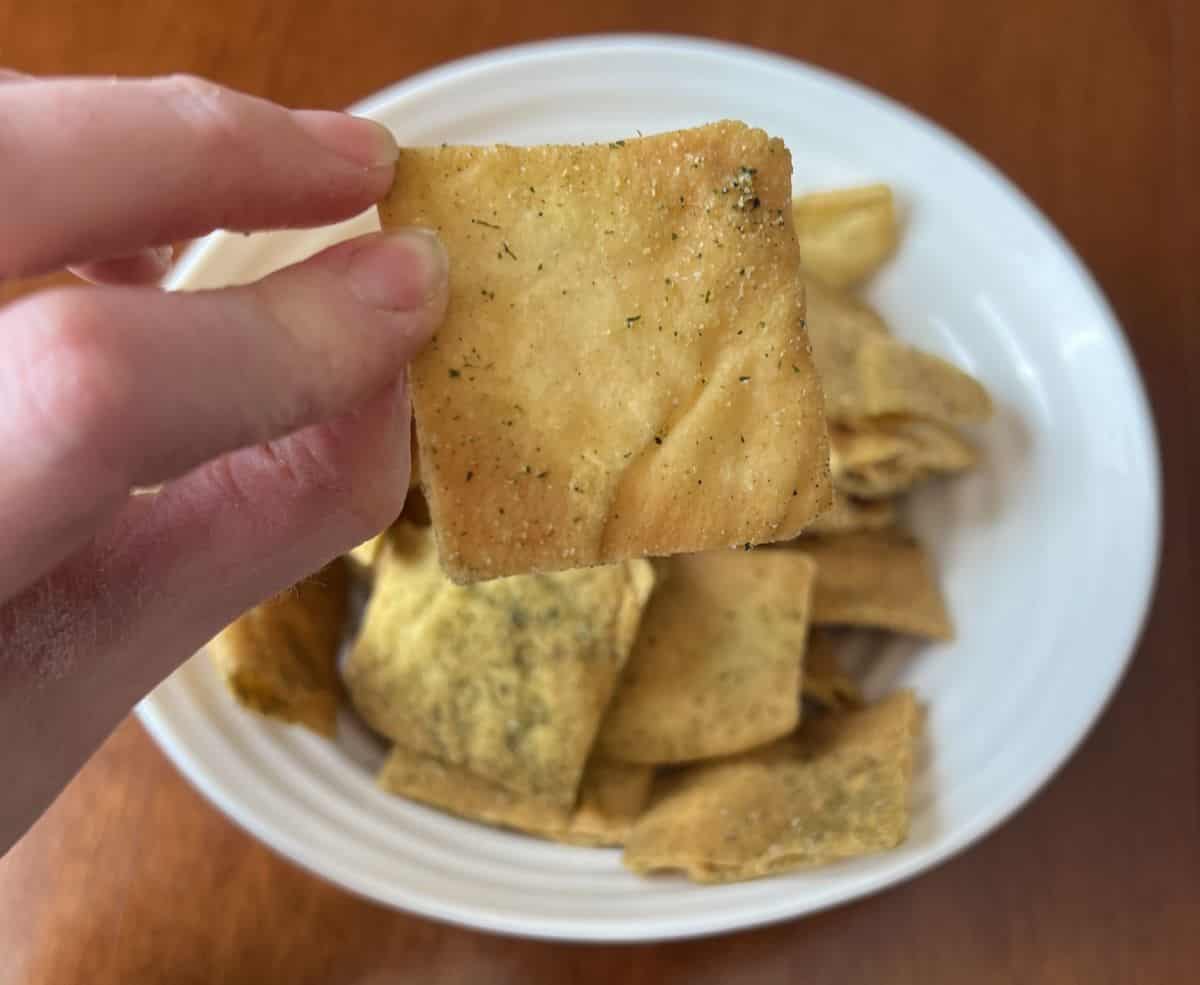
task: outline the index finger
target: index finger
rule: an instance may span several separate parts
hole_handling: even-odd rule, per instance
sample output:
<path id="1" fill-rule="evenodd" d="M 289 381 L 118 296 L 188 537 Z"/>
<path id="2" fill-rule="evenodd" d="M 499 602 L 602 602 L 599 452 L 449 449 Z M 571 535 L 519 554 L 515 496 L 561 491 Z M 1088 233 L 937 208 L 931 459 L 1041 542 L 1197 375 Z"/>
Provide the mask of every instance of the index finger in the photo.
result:
<path id="1" fill-rule="evenodd" d="M 398 151 L 390 134 L 380 124 L 329 111 L 292 111 L 190 76 L 145 80 L 54 79 L 0 86 L 0 197 L 5 204 L 0 233 L 0 279 L 39 273 L 90 260 L 118 257 L 222 228 L 242 231 L 322 224 L 350 217 L 373 204 L 387 191 Z"/>
<path id="2" fill-rule="evenodd" d="M 341 244 L 249 286 L 212 291 L 164 292 L 140 288 L 76 288 L 36 295 L 0 310 L 0 513 L 13 521 L 0 524 L 0 601 L 65 558 L 123 504 L 131 487 L 158 485 L 228 451 L 268 441 L 344 415 L 395 383 L 441 317 L 446 302 L 447 262 L 443 247 L 428 233 L 409 231 L 363 237 Z"/>

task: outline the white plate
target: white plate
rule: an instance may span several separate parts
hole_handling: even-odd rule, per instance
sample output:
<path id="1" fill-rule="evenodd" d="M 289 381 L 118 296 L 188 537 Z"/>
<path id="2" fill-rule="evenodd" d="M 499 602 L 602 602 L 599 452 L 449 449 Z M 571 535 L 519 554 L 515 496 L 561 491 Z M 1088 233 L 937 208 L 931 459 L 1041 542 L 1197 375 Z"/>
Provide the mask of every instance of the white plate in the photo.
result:
<path id="1" fill-rule="evenodd" d="M 901 252 L 872 286 L 871 294 L 898 334 L 959 363 L 987 383 L 999 414 L 980 434 L 987 464 L 973 476 L 920 496 L 913 522 L 936 552 L 960 637 L 954 644 L 928 647 L 893 644 L 868 674 L 871 693 L 910 684 L 929 705 L 928 740 L 919 761 L 911 837 L 896 851 L 818 870 L 728 887 L 700 888 L 668 876 L 647 882 L 622 871 L 617 853 L 555 846 L 473 825 L 378 792 L 368 771 L 378 751 L 352 729 L 335 745 L 243 712 L 226 696 L 204 658 L 191 661 L 139 706 L 143 723 L 192 782 L 240 824 L 294 861 L 362 895 L 434 917 L 502 932 L 573 939 L 652 939 L 709 933 L 804 914 L 887 887 L 945 859 L 996 826 L 1026 801 L 1069 756 L 1099 714 L 1125 668 L 1151 593 L 1159 540 L 1158 462 L 1146 401 L 1120 329 L 1092 279 L 1046 219 L 985 161 L 935 126 L 872 92 L 802 64 L 731 46 L 671 38 L 619 37 L 538 44 L 458 62 L 392 87 L 355 108 L 391 126 L 402 143 L 591 141 L 678 128 L 720 118 L 741 118 L 784 138 L 794 154 L 797 190 L 879 179 L 895 185 L 907 219 Z M 187 287 L 247 280 L 374 222 L 368 215 L 332 231 L 212 237 L 183 258 L 174 284 Z"/>

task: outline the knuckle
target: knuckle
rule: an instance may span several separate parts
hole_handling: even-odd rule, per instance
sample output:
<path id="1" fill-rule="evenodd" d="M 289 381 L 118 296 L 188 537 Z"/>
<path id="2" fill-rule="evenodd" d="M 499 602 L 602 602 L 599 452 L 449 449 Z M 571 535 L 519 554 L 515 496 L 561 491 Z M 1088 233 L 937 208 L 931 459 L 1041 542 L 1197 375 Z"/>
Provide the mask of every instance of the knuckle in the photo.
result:
<path id="1" fill-rule="evenodd" d="M 332 514 L 336 513 L 356 540 L 366 539 L 392 523 L 401 511 L 407 490 L 406 484 L 395 480 L 394 470 L 380 469 L 378 459 L 365 455 L 365 451 L 353 437 L 348 438 L 337 426 L 318 426 L 268 446 L 278 475 L 290 484 L 297 493 L 323 505 Z"/>
<path id="2" fill-rule="evenodd" d="M 256 492 L 251 469 L 244 460 L 244 456 L 235 454 L 219 457 L 203 465 L 203 472 L 221 500 L 229 510 L 236 512 L 251 510 L 257 507 L 261 492 Z"/>
<path id="3" fill-rule="evenodd" d="M 205 107 L 217 103 L 231 92 L 219 84 L 197 75 L 186 73 L 175 73 L 161 78 L 160 83 L 173 93 L 176 97 L 194 104 L 199 107 Z"/>
<path id="4" fill-rule="evenodd" d="M 24 373 L 27 411 L 32 432 L 42 436 L 44 447 L 60 459 L 100 450 L 109 434 L 119 433 L 123 422 L 128 420 L 134 399 L 135 381 L 130 370 L 104 342 L 106 332 L 80 291 L 64 290 L 43 295 L 33 301 L 33 338 Z"/>
<path id="5" fill-rule="evenodd" d="M 337 448 L 318 427 L 263 446 L 265 452 L 280 478 L 299 493 L 332 503 L 344 503 L 351 498 L 352 485 L 347 474 L 346 462 Z"/>
<path id="6" fill-rule="evenodd" d="M 369 461 L 348 442 L 326 427 L 315 427 L 276 441 L 256 445 L 210 461 L 204 468 L 207 479 L 227 510 L 270 517 L 271 522 L 286 526 L 298 518 L 319 518 L 318 524 L 336 530 L 348 549 L 391 525 L 401 513 L 408 485 L 398 479 L 393 469 L 380 469 L 376 461 Z"/>
<path id="7" fill-rule="evenodd" d="M 322 442 L 310 440 L 311 434 L 296 434 L 278 440 L 260 443 L 212 462 L 213 476 L 227 496 L 238 503 L 249 505 L 265 496 L 278 497 L 289 503 L 313 501 L 334 506 L 342 501 L 349 487 L 335 449 L 321 447 Z"/>
<path id="8" fill-rule="evenodd" d="M 227 152 L 240 143 L 242 116 L 240 99 L 233 91 L 198 76 L 182 74 L 165 77 L 161 82 L 169 104 L 198 142 L 200 149 L 217 153 Z"/>

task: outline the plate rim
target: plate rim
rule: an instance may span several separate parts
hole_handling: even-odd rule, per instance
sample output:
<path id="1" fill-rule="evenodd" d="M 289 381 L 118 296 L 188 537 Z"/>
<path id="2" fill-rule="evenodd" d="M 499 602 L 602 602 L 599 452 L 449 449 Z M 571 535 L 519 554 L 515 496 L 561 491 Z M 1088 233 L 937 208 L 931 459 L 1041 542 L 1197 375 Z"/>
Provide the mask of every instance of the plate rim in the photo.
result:
<path id="1" fill-rule="evenodd" d="M 1030 776 L 1004 807 L 981 810 L 972 824 L 946 835 L 945 843 L 888 874 L 814 904 L 789 904 L 784 896 L 766 912 L 740 918 L 723 912 L 712 918 L 690 917 L 686 926 L 640 930 L 635 921 L 619 927 L 566 917 L 562 924 L 540 925 L 485 905 L 447 904 L 435 895 L 410 890 L 384 898 L 319 865 L 213 781 L 206 767 L 180 743 L 153 692 L 136 707 L 136 714 L 157 744 L 193 787 L 244 830 L 294 864 L 362 898 L 471 929 L 535 939 L 614 942 L 683 939 L 752 928 L 804 916 L 888 890 L 961 854 L 1013 817 L 1050 783 L 1073 757 L 1105 712 L 1128 671 L 1150 613 L 1160 571 L 1162 531 L 1162 461 L 1151 404 L 1129 340 L 1104 292 L 1065 236 L 1005 173 L 953 133 L 905 105 L 857 81 L 798 59 L 745 45 L 678 34 L 620 33 L 584 35 L 506 46 L 437 65 L 389 85 L 349 106 L 348 112 L 366 116 L 446 82 L 549 56 L 566 58 L 642 48 L 661 53 L 703 55 L 772 68 L 850 92 L 943 143 L 994 182 L 1050 243 L 1096 308 L 1125 379 L 1136 420 L 1128 422 L 1146 452 L 1147 542 L 1123 639 L 1119 640 L 1123 656 L 1094 707 L 1041 774 Z M 182 254 L 164 285 L 170 289 L 181 284 L 220 242 L 218 232 L 195 242 Z"/>

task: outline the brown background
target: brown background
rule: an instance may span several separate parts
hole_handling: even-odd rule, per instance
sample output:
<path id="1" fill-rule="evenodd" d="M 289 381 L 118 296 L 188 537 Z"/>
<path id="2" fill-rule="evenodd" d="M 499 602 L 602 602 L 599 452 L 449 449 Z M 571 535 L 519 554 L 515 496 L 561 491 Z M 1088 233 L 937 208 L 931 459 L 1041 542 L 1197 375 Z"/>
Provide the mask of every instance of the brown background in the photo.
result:
<path id="1" fill-rule="evenodd" d="M 198 73 L 292 105 L 337 107 L 424 67 L 503 44 L 575 33 L 624 30 L 709 34 L 785 52 L 849 75 L 904 101 L 966 139 L 1016 180 L 1063 230 L 1105 287 L 1130 335 L 1153 398 L 1165 458 L 1166 536 L 1158 597 L 1136 660 L 1112 707 L 1067 769 L 1020 816 L 966 855 L 900 888 L 807 920 L 710 940 L 637 947 L 568 946 L 514 941 L 437 925 L 352 898 L 289 865 L 235 828 L 187 786 L 133 721 L 125 723 L 28 837 L 0 865 L 0 983 L 538 982 L 945 982 L 1185 983 L 1200 980 L 1196 598 L 1197 419 L 1183 386 L 1200 371 L 1197 182 L 1198 5 L 1186 0 L 1071 0 L 994 4 L 941 0 L 868 3 L 590 0 L 517 4 L 493 0 L 352 3 L 329 0 L 112 0 L 0 0 L 0 63 L 38 73 Z"/>

